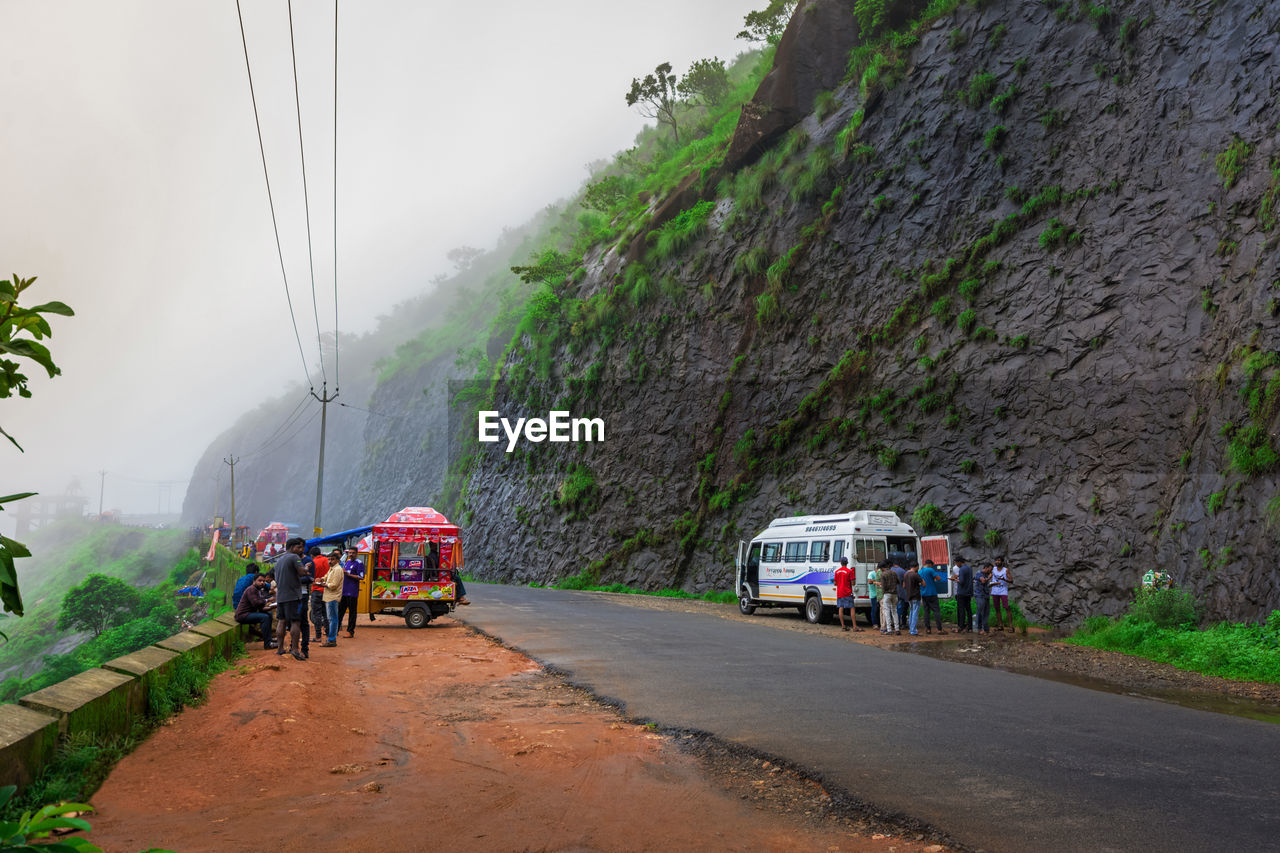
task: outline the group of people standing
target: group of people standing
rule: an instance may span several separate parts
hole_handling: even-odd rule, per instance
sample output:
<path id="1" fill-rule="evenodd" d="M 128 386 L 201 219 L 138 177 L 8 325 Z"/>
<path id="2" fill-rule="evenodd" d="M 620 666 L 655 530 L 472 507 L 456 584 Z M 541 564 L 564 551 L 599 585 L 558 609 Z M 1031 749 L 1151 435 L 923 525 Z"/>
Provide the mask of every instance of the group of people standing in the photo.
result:
<path id="1" fill-rule="evenodd" d="M 247 563 L 245 575 L 237 582 L 233 595 L 236 622 L 259 626 L 265 649 L 275 649 L 278 655 L 290 654 L 299 661 L 309 659 L 312 627 L 315 633 L 314 640 L 324 647 L 336 646 L 342 618 L 347 617 L 347 638 L 354 637 L 359 586 L 365 575 L 365 567 L 354 548 L 347 549 L 345 561 L 340 550 L 334 549 L 327 555 L 316 545 L 305 554 L 305 540 L 296 536 L 286 542 L 284 555 L 277 559 L 274 569 L 262 576 L 256 563 Z M 288 651 L 283 647 L 286 633 L 290 639 Z"/>
<path id="2" fill-rule="evenodd" d="M 882 634 L 901 634 L 904 624 L 912 636 L 918 635 L 919 614 L 923 609 L 925 634 L 932 634 L 934 624 L 940 634 L 944 632 L 939 596 L 950 579 L 957 608 L 955 633 L 977 632 L 990 635 L 989 619 L 991 606 L 995 606 L 997 630 L 1014 631 L 1013 616 L 1008 604 L 1009 572 L 1002 556 L 975 572 L 964 556 L 957 555 L 949 568 L 926 559 L 922 568 L 912 561 L 903 566 L 900 561 L 885 560 L 867 574 L 871 600 L 871 625 L 880 627 Z M 843 617 L 837 588 L 837 606 L 843 628 Z M 842 559 L 842 570 L 848 561 Z"/>
<path id="3" fill-rule="evenodd" d="M 975 573 L 963 557 L 958 556 L 950 577 L 955 585 L 958 625 L 975 627 L 958 627 L 956 632 L 970 632 L 975 630 L 979 633 L 990 634 L 992 629 L 989 624 L 990 611 L 994 607 L 997 625 L 994 630 L 1012 632 L 1014 628 L 1012 611 L 1008 603 L 1009 571 L 1002 557 L 998 557 L 992 562 L 984 565 Z"/>

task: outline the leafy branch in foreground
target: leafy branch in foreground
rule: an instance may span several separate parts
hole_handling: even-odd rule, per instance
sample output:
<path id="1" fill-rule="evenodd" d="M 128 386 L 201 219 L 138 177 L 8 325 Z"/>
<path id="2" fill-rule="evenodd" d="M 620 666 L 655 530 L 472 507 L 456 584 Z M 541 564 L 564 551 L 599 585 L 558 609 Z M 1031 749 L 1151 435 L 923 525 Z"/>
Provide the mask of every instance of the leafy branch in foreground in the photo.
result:
<path id="1" fill-rule="evenodd" d="M 90 805 L 74 803 L 48 804 L 33 813 L 27 812 L 15 821 L 0 821 L 0 853 L 11 851 L 42 851 L 46 853 L 100 853 L 101 849 L 84 838 L 69 836 L 52 843 L 30 843 L 37 839 L 45 839 L 56 829 L 77 829 L 88 832 L 91 828 L 88 822 L 74 815 L 91 810 Z M 0 788 L 0 808 L 7 804 L 17 791 L 16 786 L 10 785 Z"/>
<path id="2" fill-rule="evenodd" d="M 0 281 L 0 399 L 11 397 L 16 390 L 19 397 L 29 398 L 33 395 L 27 386 L 28 377 L 21 372 L 22 366 L 16 359 L 25 358 L 43 367 L 51 378 L 62 373 L 52 360 L 49 350 L 41 341 L 53 335 L 45 315 L 73 316 L 74 311 L 62 302 L 53 301 L 27 308 L 18 307 L 18 299 L 35 282 L 36 278 L 23 279 L 14 274 L 11 279 Z M 29 549 L 16 541 L 0 535 L 0 600 L 5 610 L 21 617 L 23 607 L 13 560 L 30 556 Z M 0 511 L 4 504 L 32 496 L 34 492 L 24 492 L 0 497 Z M 0 433 L 21 452 L 22 448 L 15 438 L 0 427 Z"/>
<path id="3" fill-rule="evenodd" d="M 22 366 L 10 356 L 32 360 L 45 369 L 51 379 L 62 372 L 53 362 L 48 348 L 39 342 L 52 334 L 48 321 L 42 314 L 56 314 L 71 316 L 75 312 L 63 303 L 54 301 L 29 308 L 20 308 L 17 303 L 20 295 L 36 281 L 35 277 L 23 280 L 15 274 L 11 280 L 0 281 L 0 399 L 9 398 L 15 390 L 20 397 L 29 398 L 31 393 L 27 386 L 28 377 L 20 372 Z M 21 445 L 1 427 L 0 432 L 21 451 Z"/>

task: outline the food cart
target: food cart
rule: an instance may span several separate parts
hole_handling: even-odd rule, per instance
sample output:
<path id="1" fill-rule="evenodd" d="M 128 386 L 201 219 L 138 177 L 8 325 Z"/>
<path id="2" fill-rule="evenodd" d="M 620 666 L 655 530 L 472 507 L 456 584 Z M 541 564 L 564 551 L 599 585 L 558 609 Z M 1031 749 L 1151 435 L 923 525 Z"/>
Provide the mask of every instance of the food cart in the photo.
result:
<path id="1" fill-rule="evenodd" d="M 462 546 L 460 529 L 431 507 L 407 507 L 372 527 L 372 545 L 367 578 L 361 586 L 357 609 L 359 613 L 402 615 L 410 628 L 422 628 L 433 618 L 449 613 L 455 607 L 457 578 L 462 568 Z"/>
<path id="2" fill-rule="evenodd" d="M 273 558 L 284 553 L 284 545 L 290 535 L 288 526 L 279 522 L 272 522 L 260 532 L 255 539 L 255 546 L 256 554 L 259 559 Z"/>

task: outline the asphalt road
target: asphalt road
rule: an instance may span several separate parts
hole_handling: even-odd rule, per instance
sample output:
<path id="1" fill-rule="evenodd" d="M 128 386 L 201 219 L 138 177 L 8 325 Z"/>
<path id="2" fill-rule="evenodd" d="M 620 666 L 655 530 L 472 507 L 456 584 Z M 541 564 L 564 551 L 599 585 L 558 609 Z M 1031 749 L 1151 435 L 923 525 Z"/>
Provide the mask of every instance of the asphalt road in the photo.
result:
<path id="1" fill-rule="evenodd" d="M 1280 850 L 1280 726 L 997 671 L 769 627 L 767 619 L 731 618 L 631 607 L 591 593 L 478 584 L 469 585 L 472 604 L 455 615 L 623 706 L 628 714 L 668 726 L 705 731 L 802 766 L 865 802 L 928 822 L 966 845 L 991 851 Z"/>

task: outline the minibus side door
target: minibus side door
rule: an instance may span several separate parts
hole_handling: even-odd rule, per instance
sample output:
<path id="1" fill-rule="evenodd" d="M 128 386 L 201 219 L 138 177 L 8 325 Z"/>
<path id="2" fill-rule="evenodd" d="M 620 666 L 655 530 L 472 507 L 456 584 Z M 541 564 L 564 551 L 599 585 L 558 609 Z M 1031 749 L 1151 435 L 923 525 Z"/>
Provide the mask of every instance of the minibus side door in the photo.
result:
<path id="1" fill-rule="evenodd" d="M 833 573 L 839 566 L 841 558 L 848 558 L 850 566 L 855 570 L 854 589 L 855 598 L 865 593 L 858 591 L 858 583 L 865 583 L 865 570 L 861 572 L 849 549 L 849 541 L 844 539 L 837 539 L 831 541 L 831 560 Z"/>
<path id="2" fill-rule="evenodd" d="M 759 596 L 759 569 L 761 553 L 761 543 L 757 542 L 751 544 L 745 555 L 745 560 L 740 569 L 740 579 L 739 591 L 743 585 L 747 587 L 750 596 L 754 598 Z"/>
<path id="3" fill-rule="evenodd" d="M 921 563 L 925 560 L 933 560 L 941 570 L 941 578 L 934 583 L 940 598 L 949 598 L 953 596 L 949 574 L 951 559 L 949 544 L 949 538 L 945 535 L 921 537 L 920 542 Z"/>
<path id="4" fill-rule="evenodd" d="M 856 572 L 862 584 L 862 592 L 856 592 L 858 596 L 869 595 L 869 591 L 866 586 L 867 573 L 887 558 L 887 549 L 885 540 L 881 538 L 858 537 L 853 540 L 854 552 L 854 562 L 857 567 Z"/>

